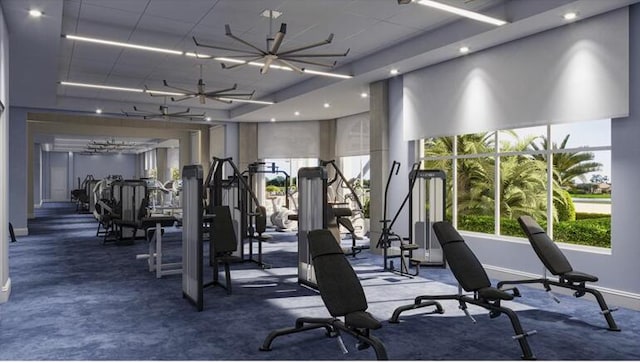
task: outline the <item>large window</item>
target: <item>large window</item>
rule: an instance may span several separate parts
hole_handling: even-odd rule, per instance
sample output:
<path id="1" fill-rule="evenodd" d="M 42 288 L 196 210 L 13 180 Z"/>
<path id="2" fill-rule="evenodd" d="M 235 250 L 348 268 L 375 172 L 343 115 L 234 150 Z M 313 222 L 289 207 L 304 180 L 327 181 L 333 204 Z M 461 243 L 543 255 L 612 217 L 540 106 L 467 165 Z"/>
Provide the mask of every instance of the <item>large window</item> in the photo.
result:
<path id="1" fill-rule="evenodd" d="M 612 180 L 610 167 L 611 153 L 610 119 L 598 121 L 524 128 L 428 139 L 423 140 L 423 168 L 444 170 L 448 179 L 447 215 L 460 230 L 509 236 L 523 236 L 516 219 L 523 214 L 533 216 L 550 234 L 556 241 L 611 248 L 611 200 Z"/>

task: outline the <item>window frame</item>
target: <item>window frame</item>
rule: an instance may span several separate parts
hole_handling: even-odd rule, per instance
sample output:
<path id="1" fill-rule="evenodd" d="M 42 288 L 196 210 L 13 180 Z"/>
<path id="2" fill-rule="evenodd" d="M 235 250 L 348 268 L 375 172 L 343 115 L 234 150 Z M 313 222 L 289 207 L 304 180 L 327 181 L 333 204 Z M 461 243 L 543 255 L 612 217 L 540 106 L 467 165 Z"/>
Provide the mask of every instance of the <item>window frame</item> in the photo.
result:
<path id="1" fill-rule="evenodd" d="M 573 147 L 562 149 L 554 149 L 552 139 L 552 128 L 554 124 L 549 123 L 545 125 L 545 134 L 548 141 L 545 149 L 537 150 L 511 151 L 502 151 L 499 146 L 501 140 L 500 135 L 502 131 L 507 131 L 528 128 L 527 126 L 501 130 L 490 130 L 484 132 L 491 133 L 496 146 L 493 152 L 473 154 L 458 154 L 458 138 L 465 134 L 449 136 L 453 138 L 452 155 L 425 156 L 425 139 L 420 139 L 416 150 L 418 159 L 423 167 L 425 162 L 451 160 L 452 168 L 452 189 L 450 194 L 453 201 L 451 205 L 452 224 L 457 228 L 458 224 L 458 192 L 457 188 L 458 172 L 458 160 L 488 157 L 494 158 L 495 180 L 502 180 L 500 162 L 502 157 L 528 155 L 546 155 L 546 187 L 547 208 L 546 212 L 547 234 L 553 239 L 554 234 L 553 223 L 548 223 L 553 220 L 553 189 L 552 185 L 553 181 L 553 158 L 555 154 L 605 151 L 612 151 L 611 140 L 608 146 L 589 146 Z M 462 231 L 474 234 L 497 237 L 501 240 L 510 241 L 523 239 L 518 237 L 501 234 L 500 209 L 500 203 L 501 183 L 497 183 L 494 192 L 494 233 L 487 233 L 472 231 Z M 573 249 L 585 249 L 589 251 L 600 250 L 611 251 L 612 245 L 608 248 L 569 243 L 560 243 L 564 246 L 569 246 Z"/>

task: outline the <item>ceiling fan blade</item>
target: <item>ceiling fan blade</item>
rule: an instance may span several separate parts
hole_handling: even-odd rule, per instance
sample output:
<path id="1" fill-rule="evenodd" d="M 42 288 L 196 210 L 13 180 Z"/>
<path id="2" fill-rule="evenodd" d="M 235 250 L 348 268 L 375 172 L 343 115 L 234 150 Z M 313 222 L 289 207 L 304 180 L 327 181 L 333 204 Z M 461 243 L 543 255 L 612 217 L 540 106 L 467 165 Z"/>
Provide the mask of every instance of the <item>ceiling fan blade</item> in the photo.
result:
<path id="1" fill-rule="evenodd" d="M 258 52 L 258 54 L 266 55 L 267 53 L 261 49 L 254 45 L 236 36 L 231 33 L 230 27 L 227 23 L 225 26 L 226 31 L 225 35 L 243 44 L 248 47 L 252 48 Z"/>
<path id="2" fill-rule="evenodd" d="M 169 85 L 167 81 L 165 80 L 163 80 L 163 82 L 164 86 L 170 88 L 184 92 L 186 95 L 194 93 L 193 92 L 193 91 L 185 89 L 182 88 Z M 165 96 L 167 95 L 162 95 Z"/>
<path id="3" fill-rule="evenodd" d="M 285 59 L 278 59 L 279 62 L 288 67 L 299 73 L 304 73 L 302 69 L 302 68 L 299 67 L 295 65 L 289 61 Z"/>
<path id="4" fill-rule="evenodd" d="M 179 102 L 188 99 L 196 97 L 196 95 L 195 95 L 191 94 L 193 95 L 188 95 L 184 97 L 178 98 L 171 97 L 171 100 L 174 102 Z"/>
<path id="5" fill-rule="evenodd" d="M 193 37 L 192 37 L 196 46 L 214 49 L 224 50 L 229 51 L 243 53 L 247 53 L 247 49 L 239 49 L 214 45 L 200 43 L 196 40 L 195 36 Z M 262 55 L 262 50 L 261 53 Z"/>
<path id="6" fill-rule="evenodd" d="M 251 59 L 244 61 L 246 63 L 236 63 L 230 66 L 223 62 L 221 64 L 222 68 L 225 69 L 231 69 L 246 65 L 249 63 L 257 61 L 263 59 L 263 56 L 259 56 L 261 57 L 255 57 Z"/>
<path id="7" fill-rule="evenodd" d="M 280 31 L 276 33 L 275 37 L 274 37 L 272 45 L 270 50 L 270 54 L 277 54 L 278 50 L 281 45 L 283 40 L 286 33 L 286 24 L 282 22 L 281 26 Z"/>
<path id="8" fill-rule="evenodd" d="M 350 49 L 347 49 L 347 51 L 343 53 L 332 53 L 312 54 L 288 54 L 283 56 L 294 57 L 303 57 L 307 58 L 322 57 L 341 57 L 345 56 L 349 53 Z"/>
<path id="9" fill-rule="evenodd" d="M 298 59 L 294 57 L 286 57 L 280 59 L 286 61 L 300 63 L 314 65 L 329 68 L 333 68 L 337 62 L 335 60 L 332 64 L 318 62 L 305 60 Z"/>
<path id="10" fill-rule="evenodd" d="M 333 34 L 330 34 L 330 35 L 326 40 L 315 43 L 305 46 L 288 50 L 287 51 L 278 53 L 279 56 L 281 56 L 293 53 L 300 51 L 317 47 L 322 46 L 328 44 L 330 44 L 333 38 Z"/>
<path id="11" fill-rule="evenodd" d="M 220 93 L 210 96 L 229 98 L 242 98 L 244 99 L 253 97 L 255 91 L 254 91 L 250 93 L 230 93 L 228 94 Z"/>
<path id="12" fill-rule="evenodd" d="M 205 104 L 206 102 L 206 98 L 205 94 L 200 94 L 198 95 L 199 101 L 200 104 Z"/>
<path id="13" fill-rule="evenodd" d="M 222 100 L 217 97 L 208 97 L 211 99 L 222 103 L 230 104 L 233 102 L 230 100 Z"/>
<path id="14" fill-rule="evenodd" d="M 234 84 L 232 87 L 224 89 L 222 89 L 214 91 L 206 92 L 205 95 L 208 96 L 215 96 L 219 93 L 222 93 L 235 90 L 237 89 L 237 84 Z"/>

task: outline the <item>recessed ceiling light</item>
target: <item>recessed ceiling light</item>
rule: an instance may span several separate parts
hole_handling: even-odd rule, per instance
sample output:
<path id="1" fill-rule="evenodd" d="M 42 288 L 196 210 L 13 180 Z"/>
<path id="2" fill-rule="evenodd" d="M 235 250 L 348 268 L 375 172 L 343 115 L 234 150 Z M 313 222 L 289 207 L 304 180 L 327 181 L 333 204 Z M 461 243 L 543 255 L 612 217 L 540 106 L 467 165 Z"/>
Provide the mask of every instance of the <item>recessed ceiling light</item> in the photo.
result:
<path id="1" fill-rule="evenodd" d="M 99 108 L 94 111 L 98 114 L 101 114 L 102 113 L 102 109 Z"/>
<path id="2" fill-rule="evenodd" d="M 564 14 L 563 17 L 566 20 L 573 20 L 577 18 L 577 13 L 575 12 L 568 12 Z"/>
<path id="3" fill-rule="evenodd" d="M 276 122 L 276 118 L 273 118 L 273 116 L 270 120 L 270 122 Z"/>
<path id="4" fill-rule="evenodd" d="M 32 17 L 36 17 L 34 18 L 41 17 L 43 15 L 42 11 L 35 9 L 30 9 L 29 11 L 29 15 Z"/>
<path id="5" fill-rule="evenodd" d="M 465 54 L 469 52 L 470 51 L 469 47 L 465 46 L 463 46 L 459 48 L 459 52 L 463 54 Z"/>
<path id="6" fill-rule="evenodd" d="M 212 120 L 211 117 L 206 117 L 205 120 L 207 121 L 211 121 Z"/>
<path id="7" fill-rule="evenodd" d="M 295 111 L 294 114 L 295 116 L 299 116 L 300 114 L 300 112 L 299 111 Z"/>
<path id="8" fill-rule="evenodd" d="M 390 72 L 391 75 L 395 75 L 399 74 L 399 70 L 394 68 L 395 69 L 391 69 Z"/>
<path id="9" fill-rule="evenodd" d="M 361 98 L 366 98 L 368 97 L 368 93 L 364 92 L 363 92 L 360 94 Z"/>
<path id="10" fill-rule="evenodd" d="M 330 104 L 326 102 L 325 102 L 323 106 L 325 108 L 329 108 L 330 106 Z"/>

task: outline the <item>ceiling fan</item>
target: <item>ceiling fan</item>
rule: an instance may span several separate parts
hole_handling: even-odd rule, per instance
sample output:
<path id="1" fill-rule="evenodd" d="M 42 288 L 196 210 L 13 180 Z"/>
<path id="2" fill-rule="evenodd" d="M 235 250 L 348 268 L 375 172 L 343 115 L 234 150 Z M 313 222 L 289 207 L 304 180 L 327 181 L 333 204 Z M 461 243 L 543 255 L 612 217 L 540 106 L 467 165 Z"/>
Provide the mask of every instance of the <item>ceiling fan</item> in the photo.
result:
<path id="1" fill-rule="evenodd" d="M 196 46 L 228 51 L 238 53 L 230 55 L 218 56 L 214 58 L 226 58 L 236 64 L 230 65 L 221 62 L 223 69 L 231 69 L 251 63 L 261 62 L 260 74 L 266 74 L 273 63 L 289 68 L 300 73 L 304 72 L 305 69 L 293 63 L 313 65 L 330 68 L 334 67 L 337 62 L 327 63 L 309 60 L 309 58 L 343 57 L 348 54 L 349 49 L 343 53 L 325 53 L 319 54 L 299 53 L 299 52 L 329 44 L 332 42 L 334 36 L 332 32 L 327 39 L 319 42 L 283 51 L 280 48 L 286 34 L 287 24 L 282 22 L 279 30 L 272 38 L 270 34 L 267 37 L 266 49 L 261 49 L 253 44 L 240 38 L 232 33 L 229 24 L 225 24 L 225 35 L 244 45 L 246 49 L 239 49 L 214 45 L 205 44 L 198 42 L 194 35 L 193 39 Z"/>
<path id="2" fill-rule="evenodd" d="M 202 78 L 202 65 L 200 65 L 200 77 L 198 81 L 196 91 L 189 90 L 182 88 L 169 85 L 167 81 L 163 80 L 164 86 L 180 92 L 176 94 L 179 98 L 171 97 L 172 102 L 178 102 L 193 98 L 198 98 L 200 104 L 205 104 L 207 99 L 211 99 L 219 102 L 230 103 L 235 99 L 242 100 L 250 100 L 254 94 L 255 90 L 249 93 L 238 93 L 230 92 L 237 89 L 237 84 L 235 84 L 229 88 L 206 92 L 205 85 Z M 154 97 L 163 96 L 167 96 L 164 94 L 152 93 L 145 84 L 145 88 L 148 94 Z"/>
<path id="3" fill-rule="evenodd" d="M 205 113 L 190 113 L 190 108 L 185 109 L 187 110 L 176 112 L 169 112 L 169 107 L 166 103 L 166 98 L 165 100 L 165 104 L 159 106 L 159 111 L 157 112 L 150 111 L 139 109 L 135 106 L 133 106 L 133 112 L 129 111 L 129 112 L 122 110 L 123 114 L 128 117 L 141 117 L 144 119 L 157 119 L 159 118 L 167 120 L 170 119 L 183 119 L 192 121 L 197 120 L 203 120 L 205 117 Z"/>

